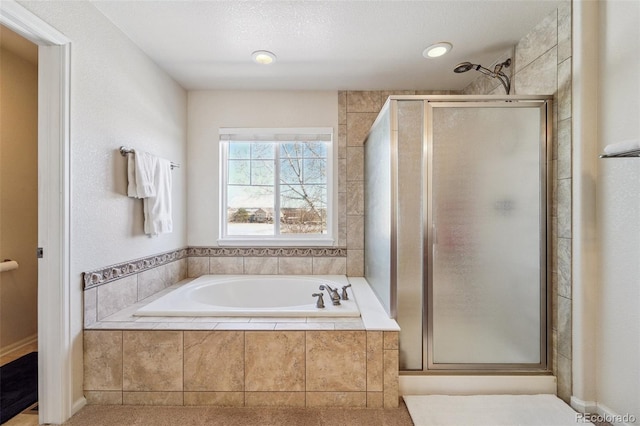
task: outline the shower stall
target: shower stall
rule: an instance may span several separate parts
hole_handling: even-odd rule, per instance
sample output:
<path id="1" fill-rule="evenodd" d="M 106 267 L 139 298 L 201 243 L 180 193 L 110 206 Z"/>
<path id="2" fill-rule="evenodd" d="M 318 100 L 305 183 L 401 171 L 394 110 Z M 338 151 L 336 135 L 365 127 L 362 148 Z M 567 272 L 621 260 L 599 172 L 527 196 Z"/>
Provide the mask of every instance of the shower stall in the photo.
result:
<path id="1" fill-rule="evenodd" d="M 550 366 L 549 303 L 548 242 L 550 238 L 548 168 L 551 144 L 552 98 L 547 96 L 391 96 L 372 127 L 365 144 L 365 277 L 388 312 L 400 325 L 400 370 L 414 374 L 445 373 L 468 373 L 547 372 Z"/>

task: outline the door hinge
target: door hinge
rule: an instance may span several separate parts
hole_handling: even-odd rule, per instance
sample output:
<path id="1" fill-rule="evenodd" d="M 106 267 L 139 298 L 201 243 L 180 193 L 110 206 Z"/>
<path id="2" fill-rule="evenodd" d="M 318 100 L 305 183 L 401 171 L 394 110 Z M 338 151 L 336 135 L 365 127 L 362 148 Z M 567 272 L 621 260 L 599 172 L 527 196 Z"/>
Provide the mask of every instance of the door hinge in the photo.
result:
<path id="1" fill-rule="evenodd" d="M 37 250 L 37 258 L 43 258 L 43 249 L 42 247 L 38 247 Z"/>

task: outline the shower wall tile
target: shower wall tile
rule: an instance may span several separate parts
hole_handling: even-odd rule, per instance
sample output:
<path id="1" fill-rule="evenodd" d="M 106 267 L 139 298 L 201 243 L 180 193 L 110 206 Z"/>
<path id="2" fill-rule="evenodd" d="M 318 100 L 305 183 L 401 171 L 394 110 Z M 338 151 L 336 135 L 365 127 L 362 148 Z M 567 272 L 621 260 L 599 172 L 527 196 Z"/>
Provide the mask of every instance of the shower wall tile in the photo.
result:
<path id="1" fill-rule="evenodd" d="M 244 261 L 243 257 L 210 257 L 210 266 L 209 273 L 214 274 L 244 274 Z"/>
<path id="2" fill-rule="evenodd" d="M 347 254 L 347 275 L 351 277 L 360 277 L 364 276 L 364 250 L 360 250 L 348 249 Z"/>
<path id="3" fill-rule="evenodd" d="M 123 331 L 123 391 L 183 391 L 183 331 Z M 126 405 L 127 396 L 123 396 Z"/>
<path id="4" fill-rule="evenodd" d="M 338 125 L 346 125 L 347 119 L 347 106 L 346 108 L 347 100 L 347 91 L 338 91 Z"/>
<path id="5" fill-rule="evenodd" d="M 557 370 L 557 393 L 558 397 L 565 401 L 566 403 L 570 404 L 570 400 L 572 395 L 572 363 L 571 359 L 564 356 L 558 353 Z M 559 338 L 560 341 L 560 335 Z"/>
<path id="6" fill-rule="evenodd" d="M 200 276 L 209 274 L 210 266 L 210 257 L 190 257 L 187 259 L 188 271 L 187 276 L 191 278 L 200 277 Z"/>
<path id="7" fill-rule="evenodd" d="M 375 113 L 377 114 L 382 106 L 379 91 L 347 91 L 347 113 L 358 112 L 358 113 L 367 112 Z M 347 116 L 347 122 L 349 120 Z"/>
<path id="8" fill-rule="evenodd" d="M 557 331 L 558 319 L 558 274 L 554 272 L 551 275 L 551 288 L 552 286 L 551 295 L 551 327 L 553 331 Z M 557 339 L 554 345 L 553 348 L 557 348 Z"/>
<path id="9" fill-rule="evenodd" d="M 283 331 L 261 332 L 246 331 L 245 336 L 245 391 L 305 391 L 305 331 Z M 288 366 L 286 368 L 274 368 L 274 365 Z M 327 364 L 327 358 L 322 362 Z"/>
<path id="10" fill-rule="evenodd" d="M 313 258 L 312 267 L 312 273 L 315 275 L 342 275 L 346 274 L 346 258 L 334 258 L 328 257 L 324 258 L 320 257 L 315 257 L 317 258 Z"/>
<path id="11" fill-rule="evenodd" d="M 360 250 L 364 249 L 364 216 L 360 215 L 347 215 L 347 248 L 350 249 Z"/>
<path id="12" fill-rule="evenodd" d="M 244 391 L 244 353 L 245 349 L 244 332 L 240 331 L 184 331 L 184 391 Z"/>
<path id="13" fill-rule="evenodd" d="M 338 127 L 338 159 L 346 159 L 347 136 L 347 124 L 340 124 Z"/>
<path id="14" fill-rule="evenodd" d="M 571 1 L 565 1 L 558 7 L 558 62 L 562 62 L 566 59 L 572 56 L 572 15 L 572 8 Z"/>
<path id="15" fill-rule="evenodd" d="M 570 359 L 572 358 L 572 351 L 571 347 L 572 335 L 571 325 L 572 323 L 571 314 L 572 300 L 565 297 L 559 296 L 558 299 L 558 326 L 557 330 L 558 336 L 558 354 Z"/>
<path id="16" fill-rule="evenodd" d="M 558 125 L 558 109 L 557 105 L 558 103 L 556 95 L 553 100 L 552 109 L 553 107 L 553 112 L 552 116 L 553 120 L 552 135 L 552 159 L 557 161 L 558 157 L 558 131 L 557 133 Z"/>
<path id="17" fill-rule="evenodd" d="M 404 95 L 415 95 L 417 94 L 415 90 L 384 90 L 380 92 L 380 100 L 381 104 L 380 107 L 384 106 L 384 104 L 389 96 L 395 95 L 399 96 Z"/>
<path id="18" fill-rule="evenodd" d="M 122 390 L 123 357 L 122 353 L 123 343 L 123 331 L 86 331 L 84 334 L 84 389 L 89 390 L 111 391 Z"/>
<path id="19" fill-rule="evenodd" d="M 364 113 L 352 113 L 350 111 L 347 115 L 347 146 L 362 146 L 364 141 L 367 137 L 368 133 L 378 114 L 378 112 Z"/>
<path id="20" fill-rule="evenodd" d="M 308 275 L 313 273 L 313 259 L 309 257 L 280 257 L 278 260 L 278 274 L 285 275 L 287 274 L 292 275 Z"/>
<path id="21" fill-rule="evenodd" d="M 556 93 L 557 89 L 557 48 L 553 47 L 538 59 L 517 71 L 514 78 L 514 89 L 513 93 L 527 95 L 552 95 Z"/>
<path id="22" fill-rule="evenodd" d="M 571 117 L 572 111 L 571 112 L 572 104 L 571 92 L 572 86 L 571 81 L 572 61 L 570 57 L 557 65 L 558 81 L 558 94 L 557 98 L 558 102 L 558 120 L 564 120 Z"/>
<path id="23" fill-rule="evenodd" d="M 347 182 L 346 203 L 346 215 L 364 215 L 364 181 L 351 181 Z"/>
<path id="24" fill-rule="evenodd" d="M 366 332 L 362 331 L 307 331 L 306 336 L 306 391 L 338 391 L 342 392 L 357 391 L 366 391 L 367 387 L 366 376 Z M 337 363 L 327 360 L 336 360 Z"/>
<path id="25" fill-rule="evenodd" d="M 515 62 L 515 69 L 518 73 L 538 58 L 557 45 L 558 40 L 557 35 L 558 22 L 557 17 L 557 9 L 549 14 L 531 31 L 522 39 L 519 42 L 516 47 Z"/>
<path id="26" fill-rule="evenodd" d="M 572 160 L 571 156 L 572 146 L 572 122 L 571 118 L 559 121 L 557 130 L 558 140 L 557 179 L 564 179 L 571 178 L 572 172 Z"/>
<path id="27" fill-rule="evenodd" d="M 571 259 L 571 246 L 572 240 L 567 238 L 558 238 L 558 294 L 563 297 L 572 298 L 572 293 L 571 284 L 572 280 Z"/>
<path id="28" fill-rule="evenodd" d="M 347 146 L 347 164 L 346 175 L 347 181 L 359 180 L 360 181 L 364 180 L 364 151 L 363 147 L 359 147 Z"/>
<path id="29" fill-rule="evenodd" d="M 278 274 L 278 258 L 274 257 L 244 257 L 244 274 Z"/>
<path id="30" fill-rule="evenodd" d="M 572 179 L 560 179 L 558 182 L 558 190 L 557 194 L 558 200 L 557 214 L 558 220 L 558 236 L 561 238 L 572 238 L 571 207 L 572 188 L 571 190 Z"/>
<path id="31" fill-rule="evenodd" d="M 138 275 L 133 275 L 102 285 L 97 288 L 97 320 L 100 321 L 106 317 L 125 308 L 126 307 L 137 302 L 137 293 Z"/>

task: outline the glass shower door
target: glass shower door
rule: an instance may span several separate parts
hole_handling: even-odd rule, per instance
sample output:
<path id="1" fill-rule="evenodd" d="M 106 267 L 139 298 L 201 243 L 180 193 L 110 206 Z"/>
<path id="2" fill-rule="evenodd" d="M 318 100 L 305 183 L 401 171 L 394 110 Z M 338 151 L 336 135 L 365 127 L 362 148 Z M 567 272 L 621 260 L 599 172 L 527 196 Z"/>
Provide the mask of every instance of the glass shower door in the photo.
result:
<path id="1" fill-rule="evenodd" d="M 427 145 L 429 165 L 427 220 L 428 237 L 425 250 L 428 254 L 427 302 L 428 310 L 427 360 L 429 369 L 451 369 L 474 370 L 516 368 L 544 368 L 546 364 L 546 151 L 546 106 L 539 103 L 434 103 L 427 104 L 426 116 L 429 126 Z"/>

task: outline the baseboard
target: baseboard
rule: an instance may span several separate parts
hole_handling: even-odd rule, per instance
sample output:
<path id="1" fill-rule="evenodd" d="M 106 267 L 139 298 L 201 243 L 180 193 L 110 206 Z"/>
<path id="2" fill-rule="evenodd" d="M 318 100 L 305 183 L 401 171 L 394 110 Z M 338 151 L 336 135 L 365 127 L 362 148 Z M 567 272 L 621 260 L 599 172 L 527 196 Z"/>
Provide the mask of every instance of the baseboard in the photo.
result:
<path id="1" fill-rule="evenodd" d="M 570 402 L 570 406 L 575 410 L 580 413 L 597 413 L 597 403 L 594 401 L 585 401 L 575 397 L 576 396 L 572 396 Z"/>
<path id="2" fill-rule="evenodd" d="M 488 376 L 426 375 L 401 375 L 399 379 L 400 395 L 430 395 L 439 394 L 454 395 L 509 394 L 556 394 L 557 385 L 555 376 L 547 375 Z"/>
<path id="3" fill-rule="evenodd" d="M 78 399 L 73 403 L 71 413 L 72 416 L 80 410 L 87 404 L 87 400 L 83 395 L 82 397 Z"/>
<path id="4" fill-rule="evenodd" d="M 596 420 L 608 422 L 614 426 L 630 426 L 637 425 L 638 418 L 633 415 L 629 414 L 619 414 L 610 409 L 602 404 L 597 404 L 597 415 L 602 418 L 602 420 L 599 418 Z"/>
<path id="5" fill-rule="evenodd" d="M 10 345 L 4 347 L 0 349 L 0 356 L 5 356 L 17 351 L 21 350 L 22 348 L 38 341 L 38 337 L 37 333 L 22 339 Z"/>

